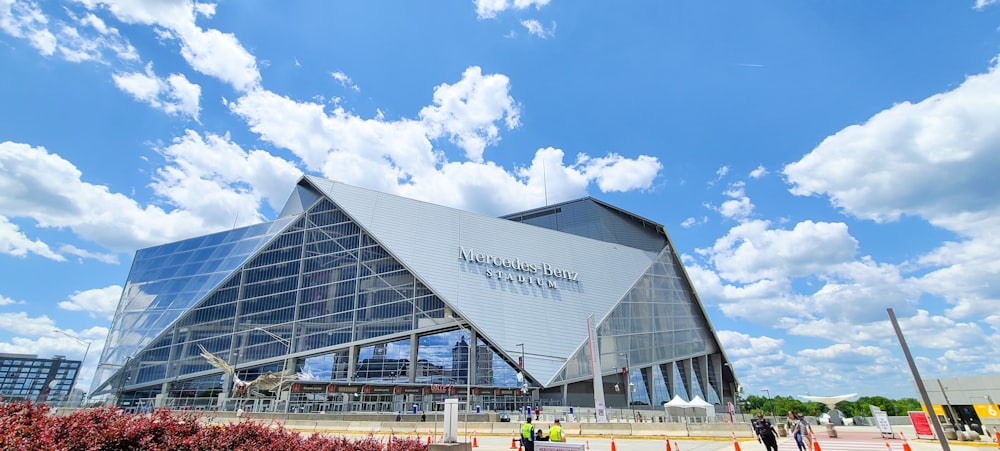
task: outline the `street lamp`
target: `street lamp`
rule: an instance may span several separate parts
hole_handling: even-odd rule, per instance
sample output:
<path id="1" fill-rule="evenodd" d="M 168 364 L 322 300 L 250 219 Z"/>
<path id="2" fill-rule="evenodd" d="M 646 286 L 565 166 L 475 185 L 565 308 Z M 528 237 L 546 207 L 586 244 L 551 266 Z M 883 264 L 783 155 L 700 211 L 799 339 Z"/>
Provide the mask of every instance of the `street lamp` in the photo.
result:
<path id="1" fill-rule="evenodd" d="M 624 356 L 626 361 L 625 372 L 625 387 L 626 403 L 632 411 L 633 421 L 635 418 L 634 407 L 632 406 L 631 397 L 631 393 L 633 385 L 631 381 L 630 366 L 629 360 L 629 356 L 627 352 L 622 352 L 624 353 L 619 353 L 620 356 Z"/>
<path id="2" fill-rule="evenodd" d="M 524 371 L 524 360 L 525 358 L 524 343 L 519 343 L 514 346 L 521 348 L 521 356 L 518 363 L 518 368 L 517 379 L 521 384 L 520 390 L 522 394 L 527 394 L 527 381 L 523 373 Z M 530 406 L 526 410 L 527 415 L 530 417 Z M 515 394 L 515 403 L 517 403 L 517 397 Z M 522 408 L 518 407 L 519 411 Z"/>
<path id="3" fill-rule="evenodd" d="M 768 404 L 772 405 L 771 406 L 771 408 L 770 412 L 772 417 L 772 421 L 776 421 L 774 419 L 773 404 L 770 397 L 769 390 L 767 389 L 760 390 L 766 393 L 767 397 Z"/>
<path id="4" fill-rule="evenodd" d="M 74 378 L 74 382 L 70 389 L 70 393 L 72 394 L 75 388 L 76 382 L 79 378 L 86 360 L 89 353 L 89 350 L 92 344 L 92 341 L 84 340 L 79 337 L 64 331 L 60 329 L 54 329 L 53 331 L 60 334 L 64 335 L 80 343 L 86 345 L 86 349 L 80 364 L 80 369 L 77 374 L 77 378 Z M 86 403 L 86 396 L 83 400 L 84 406 Z"/>

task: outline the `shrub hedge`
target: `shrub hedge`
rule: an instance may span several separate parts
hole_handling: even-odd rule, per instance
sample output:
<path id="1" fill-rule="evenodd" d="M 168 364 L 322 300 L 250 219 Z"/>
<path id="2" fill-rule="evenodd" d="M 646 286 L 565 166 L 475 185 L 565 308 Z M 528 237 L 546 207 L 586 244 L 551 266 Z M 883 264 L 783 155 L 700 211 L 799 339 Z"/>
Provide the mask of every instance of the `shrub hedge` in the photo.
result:
<path id="1" fill-rule="evenodd" d="M 329 436 L 321 434 L 302 435 L 285 429 L 280 423 L 265 424 L 246 419 L 236 423 L 221 425 L 203 425 L 199 413 L 174 414 L 164 409 L 142 414 L 131 414 L 114 407 L 105 407 L 80 410 L 67 415 L 53 415 L 47 405 L 27 402 L 0 404 L 0 450 L 98 451 L 103 450 L 182 451 L 269 450 L 334 451 L 426 451 L 428 446 L 413 438 L 392 438 L 387 442 L 370 435 L 353 439 L 343 436 Z"/>

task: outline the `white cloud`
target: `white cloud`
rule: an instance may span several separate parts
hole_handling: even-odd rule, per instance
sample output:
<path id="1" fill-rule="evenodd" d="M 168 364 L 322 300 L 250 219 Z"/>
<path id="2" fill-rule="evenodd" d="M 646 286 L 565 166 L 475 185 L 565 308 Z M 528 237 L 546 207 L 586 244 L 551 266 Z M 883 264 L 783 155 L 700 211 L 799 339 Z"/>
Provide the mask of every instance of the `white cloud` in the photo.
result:
<path id="1" fill-rule="evenodd" d="M 113 78 L 116 85 L 122 90 L 128 93 L 138 100 L 146 103 L 169 114 L 182 114 L 197 120 L 200 108 L 199 101 L 201 94 L 201 87 L 192 83 L 182 74 L 171 74 L 165 79 L 157 77 L 152 68 L 152 63 L 148 63 L 144 73 L 135 72 L 114 74 Z"/>
<path id="2" fill-rule="evenodd" d="M 0 306 L 16 304 L 17 302 L 15 300 L 2 295 L 0 295 Z"/>
<path id="3" fill-rule="evenodd" d="M 232 226 L 232 220 L 218 223 L 209 223 L 187 211 L 180 209 L 168 212 L 157 206 L 140 206 L 133 200 L 121 194 L 109 192 L 107 187 L 84 182 L 80 178 L 80 171 L 68 161 L 39 147 L 32 147 L 26 144 L 3 142 L 0 146 L 0 165 L 6 169 L 0 172 L 0 210 L 12 217 L 32 218 L 38 227 L 56 229 L 67 228 L 77 235 L 112 250 L 131 252 L 138 248 L 207 233 Z"/>
<path id="4" fill-rule="evenodd" d="M 903 102 L 876 114 L 865 123 L 848 127 L 829 137 L 804 157 L 784 168 L 794 195 L 824 195 L 846 213 L 878 222 L 894 221 L 904 216 L 921 217 L 932 225 L 954 233 L 958 237 L 916 259 L 926 273 L 919 281 L 926 293 L 941 296 L 954 306 L 947 313 L 954 318 L 970 318 L 996 312 L 983 306 L 1000 305 L 1000 288 L 993 281 L 1000 270 L 1000 262 L 995 257 L 1000 241 L 995 231 L 1000 229 L 1000 199 L 996 195 L 996 175 L 1000 170 L 1000 129 L 995 125 L 1000 113 L 1000 71 L 995 63 L 986 73 L 970 76 L 956 88 L 915 103 Z"/>
<path id="5" fill-rule="evenodd" d="M 27 39 L 33 47 L 37 49 L 42 55 L 51 56 L 57 51 L 56 39 L 52 32 L 48 30 L 48 19 L 36 3 L 24 1 L 20 2 L 8 1 L 0 5 L 0 29 L 15 37 Z"/>
<path id="6" fill-rule="evenodd" d="M 63 254 L 76 256 L 82 259 L 93 259 L 104 263 L 113 264 L 119 263 L 118 256 L 114 254 L 112 254 L 88 251 L 69 244 L 66 244 L 59 246 L 59 252 Z"/>
<path id="7" fill-rule="evenodd" d="M 758 167 L 753 170 L 749 173 L 749 177 L 755 179 L 761 178 L 769 173 L 763 165 L 759 165 Z"/>
<path id="8" fill-rule="evenodd" d="M 522 10 L 532 6 L 539 8 L 548 4 L 550 0 L 475 0 L 477 14 L 479 18 L 484 19 L 493 18 L 500 13 L 511 8 Z"/>
<path id="9" fill-rule="evenodd" d="M 460 81 L 452 85 L 443 83 L 435 88 L 433 98 L 435 106 L 427 106 L 420 111 L 420 117 L 429 128 L 431 139 L 446 135 L 466 152 L 466 158 L 474 162 L 482 162 L 485 146 L 499 143 L 499 129 L 495 123 L 502 120 L 509 130 L 519 126 L 519 109 L 509 92 L 509 78 L 501 74 L 483 75 L 479 67 L 473 66 L 466 69 Z"/>
<path id="10" fill-rule="evenodd" d="M 742 221 L 749 217 L 753 211 L 754 207 L 750 200 L 745 194 L 745 182 L 733 182 L 724 193 L 730 200 L 725 201 L 718 207 L 711 207 L 725 218 L 738 221 Z"/>
<path id="11" fill-rule="evenodd" d="M 712 248 L 698 249 L 699 253 L 708 256 L 722 277 L 730 281 L 751 282 L 763 279 L 784 279 L 822 272 L 831 265 L 852 261 L 859 242 L 848 233 L 846 224 L 806 221 L 797 223 L 792 230 L 772 229 L 769 221 L 752 220 L 732 228 L 727 234 L 716 241 Z"/>
<path id="12" fill-rule="evenodd" d="M 983 9 L 988 6 L 990 5 L 997 4 L 1000 0 L 976 0 L 974 8 L 977 9 Z"/>
<path id="13" fill-rule="evenodd" d="M 796 195 L 827 195 L 836 206 L 857 217 L 877 221 L 893 221 L 904 215 L 920 216 L 935 224 L 963 234 L 976 235 L 983 223 L 966 224 L 955 219 L 970 212 L 990 211 L 994 217 L 1000 207 L 1000 200 L 995 195 L 995 175 L 1000 169 L 1000 130 L 995 125 L 995 118 L 1000 116 L 1000 70 L 994 65 L 987 73 L 969 77 L 955 90 L 932 96 L 915 104 L 904 102 L 876 114 L 865 123 L 848 127 L 829 137 L 800 160 L 785 166 L 784 171 Z"/>
<path id="14" fill-rule="evenodd" d="M 46 258 L 57 261 L 65 261 L 65 257 L 55 252 L 46 244 L 39 240 L 33 240 L 29 238 L 21 231 L 17 225 L 10 222 L 8 218 L 0 216 L 0 253 L 11 255 L 18 257 L 24 257 L 30 253 Z"/>
<path id="15" fill-rule="evenodd" d="M 341 85 L 352 90 L 356 92 L 360 92 L 360 87 L 353 82 L 351 78 L 344 73 L 339 71 L 331 73 L 331 76 L 336 80 L 341 83 Z"/>
<path id="16" fill-rule="evenodd" d="M 162 27 L 159 31 L 162 38 L 175 38 L 181 41 L 181 55 L 193 69 L 228 83 L 239 91 L 249 91 L 259 87 L 260 77 L 255 58 L 239 42 L 233 34 L 213 29 L 201 29 L 195 23 L 196 14 L 208 16 L 214 14 L 214 6 L 186 1 L 173 2 L 117 0 L 77 0 L 91 10 L 105 8 L 125 23 L 152 25 Z"/>
<path id="17" fill-rule="evenodd" d="M 80 311 L 89 313 L 91 317 L 97 317 L 109 320 L 113 318 L 117 306 L 122 292 L 122 286 L 113 285 L 107 287 L 76 292 L 69 296 L 68 300 L 58 302 L 58 307 L 65 310 L 74 311 Z"/>
<path id="18" fill-rule="evenodd" d="M 483 76 L 478 68 L 468 68 L 459 83 L 439 86 L 435 92 L 435 105 L 421 109 L 422 121 L 403 119 L 387 122 L 382 116 L 364 120 L 338 106 L 328 113 L 321 104 L 297 101 L 263 90 L 254 91 L 229 104 L 231 110 L 242 117 L 263 140 L 290 151 L 302 160 L 306 169 L 340 181 L 409 197 L 490 214 L 498 214 L 545 205 L 545 201 L 555 202 L 585 195 L 588 184 L 594 181 L 604 192 L 648 188 L 662 165 L 656 158 L 645 156 L 629 159 L 616 154 L 596 159 L 580 153 L 574 162 L 564 163 L 562 149 L 544 148 L 537 150 L 530 166 L 509 171 L 492 162 L 482 161 L 482 152 L 476 151 L 469 162 L 449 162 L 442 152 L 434 149 L 432 140 L 446 133 L 466 143 L 478 140 L 478 145 L 499 138 L 496 123 L 502 121 L 509 126 L 517 125 L 516 108 L 507 91 L 508 78 L 501 75 Z"/>
<path id="19" fill-rule="evenodd" d="M 155 193 L 188 212 L 210 223 L 232 223 L 238 219 L 240 224 L 251 224 L 265 219 L 259 212 L 263 199 L 267 199 L 274 210 L 279 209 L 288 196 L 289 188 L 303 173 L 292 163 L 260 150 L 245 151 L 226 137 L 210 134 L 203 137 L 189 129 L 184 136 L 176 138 L 170 145 L 160 150 L 168 162 L 167 166 L 158 169 L 152 186 Z"/>
<path id="20" fill-rule="evenodd" d="M 51 319 L 46 316 L 34 317 L 29 317 L 27 313 L 23 312 L 0 312 L 0 330 L 8 331 L 14 334 L 33 336 L 43 336 L 50 335 L 55 327 L 55 323 Z M 11 344 L 0 342 L 0 352 L 22 352 L 34 354 L 37 351 L 31 350 L 11 350 Z"/>
<path id="21" fill-rule="evenodd" d="M 656 157 L 641 155 L 635 159 L 627 159 L 615 153 L 601 158 L 591 158 L 584 155 L 578 155 L 579 163 L 583 168 L 584 174 L 597 181 L 598 186 L 603 192 L 628 191 L 636 189 L 646 189 L 650 188 L 655 177 L 663 166 Z"/>
<path id="22" fill-rule="evenodd" d="M 532 19 L 521 20 L 521 25 L 525 27 L 530 34 L 543 39 L 547 39 L 555 36 L 556 25 L 554 21 L 551 27 L 547 30 L 538 20 Z"/>
<path id="23" fill-rule="evenodd" d="M 53 20 L 44 13 L 37 3 L 28 1 L 10 1 L 0 4 L 0 29 L 14 37 L 25 39 L 41 54 L 47 56 L 59 56 L 68 61 L 74 62 L 93 61 L 106 62 L 105 52 L 110 52 L 120 59 L 129 61 L 138 60 L 138 55 L 134 48 L 120 36 L 117 29 L 109 27 L 92 13 L 77 17 L 67 9 L 62 10 L 69 16 L 64 20 Z"/>

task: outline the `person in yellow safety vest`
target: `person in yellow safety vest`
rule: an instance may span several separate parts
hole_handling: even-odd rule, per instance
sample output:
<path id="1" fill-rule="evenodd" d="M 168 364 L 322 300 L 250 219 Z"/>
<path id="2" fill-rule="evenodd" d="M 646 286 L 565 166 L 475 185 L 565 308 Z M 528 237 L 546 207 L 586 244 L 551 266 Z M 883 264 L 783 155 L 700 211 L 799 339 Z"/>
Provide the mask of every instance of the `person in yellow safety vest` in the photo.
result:
<path id="1" fill-rule="evenodd" d="M 533 427 L 531 423 L 532 419 L 529 415 L 526 420 L 526 423 L 522 425 L 521 430 L 521 443 L 525 451 L 534 451 L 534 431 Z"/>
<path id="2" fill-rule="evenodd" d="M 555 419 L 554 424 L 550 427 L 549 434 L 549 441 L 556 442 L 565 442 L 566 440 L 563 430 L 560 423 L 560 419 Z"/>

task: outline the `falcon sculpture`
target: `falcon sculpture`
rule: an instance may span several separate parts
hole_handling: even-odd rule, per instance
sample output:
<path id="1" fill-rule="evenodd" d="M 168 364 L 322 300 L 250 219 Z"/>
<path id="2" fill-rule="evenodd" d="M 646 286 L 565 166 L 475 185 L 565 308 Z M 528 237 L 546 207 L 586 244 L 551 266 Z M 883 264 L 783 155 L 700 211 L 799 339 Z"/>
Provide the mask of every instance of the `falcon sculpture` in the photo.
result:
<path id="1" fill-rule="evenodd" d="M 209 364 L 222 370 L 232 378 L 233 382 L 233 397 L 242 397 L 243 395 L 258 396 L 265 396 L 258 391 L 263 390 L 269 391 L 279 387 L 282 383 L 296 379 L 283 372 L 274 372 L 270 371 L 261 375 L 252 381 L 245 381 L 239 378 L 233 366 L 229 364 L 223 359 L 211 353 L 201 345 L 199 343 L 200 355 L 207 360 Z"/>

